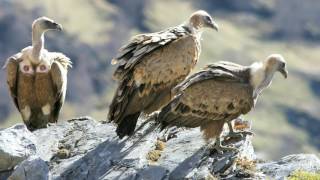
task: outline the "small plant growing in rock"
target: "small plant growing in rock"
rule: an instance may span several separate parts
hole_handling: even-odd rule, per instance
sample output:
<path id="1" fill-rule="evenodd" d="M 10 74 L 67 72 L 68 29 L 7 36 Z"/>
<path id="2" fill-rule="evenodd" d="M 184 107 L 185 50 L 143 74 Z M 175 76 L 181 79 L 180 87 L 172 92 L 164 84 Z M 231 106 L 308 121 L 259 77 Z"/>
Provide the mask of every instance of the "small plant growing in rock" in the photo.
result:
<path id="1" fill-rule="evenodd" d="M 247 178 L 252 177 L 254 177 L 257 171 L 256 170 L 256 163 L 258 163 L 254 160 L 251 160 L 246 157 L 240 157 L 235 161 L 238 170 L 237 177 Z"/>
<path id="2" fill-rule="evenodd" d="M 159 161 L 158 160 L 161 156 L 161 154 L 165 147 L 165 143 L 163 141 L 159 140 L 157 140 L 155 145 L 155 149 L 150 151 L 149 153 L 148 151 L 147 158 L 147 159 L 153 162 Z"/>
<path id="3" fill-rule="evenodd" d="M 256 161 L 254 160 L 249 160 L 248 158 L 244 157 L 242 158 L 238 158 L 236 161 L 236 166 L 242 169 L 246 170 L 250 170 L 255 171 L 256 169 Z"/>
<path id="4" fill-rule="evenodd" d="M 320 180 L 320 172 L 316 173 L 313 173 L 300 170 L 296 170 L 298 171 L 294 171 L 289 177 L 288 180 Z"/>

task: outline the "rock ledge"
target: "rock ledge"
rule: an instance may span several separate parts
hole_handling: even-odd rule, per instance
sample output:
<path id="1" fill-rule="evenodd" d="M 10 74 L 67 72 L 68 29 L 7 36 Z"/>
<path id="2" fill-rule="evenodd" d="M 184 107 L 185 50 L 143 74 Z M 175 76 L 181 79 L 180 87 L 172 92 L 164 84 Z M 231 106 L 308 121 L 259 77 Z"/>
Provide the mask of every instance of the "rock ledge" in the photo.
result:
<path id="1" fill-rule="evenodd" d="M 301 154 L 287 156 L 276 162 L 263 162 L 257 159 L 249 136 L 242 139 L 231 139 L 223 143 L 231 144 L 239 148 L 239 153 L 226 152 L 222 155 L 209 151 L 201 136 L 199 129 L 179 130 L 175 137 L 159 144 L 157 140 L 164 136 L 164 132 L 159 132 L 152 120 L 140 125 L 134 136 L 120 140 L 115 133 L 115 127 L 111 124 L 100 123 L 88 117 L 83 117 L 59 123 L 51 126 L 46 129 L 41 129 L 31 133 L 22 125 L 18 125 L 0 131 L 0 179 L 22 180 L 23 179 L 51 179 L 55 180 L 74 179 L 178 179 L 264 179 L 268 177 L 275 179 L 283 179 L 296 170 L 302 170 L 310 172 L 320 172 L 320 160 L 315 155 Z"/>

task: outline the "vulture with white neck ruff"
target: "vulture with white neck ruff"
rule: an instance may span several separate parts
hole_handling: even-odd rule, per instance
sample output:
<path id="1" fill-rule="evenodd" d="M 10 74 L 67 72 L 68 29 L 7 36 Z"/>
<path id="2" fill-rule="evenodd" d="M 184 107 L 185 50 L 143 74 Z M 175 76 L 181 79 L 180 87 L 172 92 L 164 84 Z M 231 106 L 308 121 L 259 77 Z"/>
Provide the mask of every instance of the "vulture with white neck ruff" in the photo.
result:
<path id="1" fill-rule="evenodd" d="M 112 60 L 112 64 L 119 64 L 113 75 L 119 84 L 109 109 L 108 120 L 114 122 L 118 125 L 116 132 L 120 138 L 128 135 L 132 135 L 136 127 L 137 120 L 141 113 L 149 114 L 167 104 L 171 98 L 171 89 L 179 83 L 182 82 L 194 67 L 198 60 L 201 51 L 200 42 L 202 32 L 204 28 L 210 28 L 218 30 L 218 26 L 207 12 L 200 10 L 195 12 L 190 16 L 189 20 L 181 25 L 163 30 L 159 32 L 137 35 L 133 37 L 131 41 L 120 49 L 118 55 Z"/>
<path id="2" fill-rule="evenodd" d="M 49 122 L 53 123 L 57 122 L 60 110 L 65 99 L 67 80 L 67 70 L 71 63 L 70 59 L 61 53 L 49 52 L 44 48 L 44 34 L 50 30 L 56 30 L 61 31 L 63 26 L 46 17 L 40 17 L 33 22 L 32 27 L 32 45 L 25 48 L 20 52 L 8 58 L 4 67 L 7 71 L 7 82 L 11 96 L 17 109 L 18 109 L 24 122 L 29 130 L 33 130 L 46 127 Z"/>
<path id="3" fill-rule="evenodd" d="M 234 150 L 234 148 L 222 146 L 220 140 L 220 135 L 223 129 L 224 123 L 228 123 L 231 134 L 235 133 L 232 128 L 231 121 L 243 114 L 247 114 L 254 106 L 257 99 L 260 93 L 271 84 L 274 75 L 278 70 L 286 79 L 288 73 L 286 67 L 286 63 L 283 57 L 277 54 L 272 54 L 265 60 L 261 62 L 256 62 L 249 66 L 244 66 L 229 62 L 219 62 L 209 65 L 203 70 L 192 75 L 173 89 L 175 96 L 168 105 L 163 108 L 158 116 L 158 120 L 161 124 L 162 129 L 173 126 L 193 128 L 200 127 L 206 141 L 216 138 L 216 144 L 212 147 L 220 152 L 224 150 Z"/>

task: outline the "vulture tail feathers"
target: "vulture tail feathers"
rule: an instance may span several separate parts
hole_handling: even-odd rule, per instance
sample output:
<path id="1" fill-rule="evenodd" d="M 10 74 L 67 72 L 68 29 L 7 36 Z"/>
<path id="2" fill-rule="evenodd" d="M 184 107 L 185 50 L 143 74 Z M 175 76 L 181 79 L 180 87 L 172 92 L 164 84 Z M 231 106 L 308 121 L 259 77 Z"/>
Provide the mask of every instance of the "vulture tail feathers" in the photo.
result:
<path id="1" fill-rule="evenodd" d="M 161 110 L 156 121 L 160 124 L 160 127 L 161 131 L 168 127 L 173 126 L 180 126 L 176 123 L 178 122 L 180 122 L 176 120 L 182 117 L 175 113 L 172 107 L 175 107 L 175 101 L 179 100 L 176 97 L 173 101 L 161 109 Z"/>
<path id="2" fill-rule="evenodd" d="M 133 134 L 136 126 L 137 121 L 141 113 L 141 111 L 128 112 L 132 108 L 130 104 L 130 103 L 137 92 L 137 90 L 133 84 L 131 84 L 131 80 L 130 76 L 122 80 L 119 85 L 115 95 L 109 108 L 108 121 L 116 123 L 118 125 L 116 131 L 117 135 L 121 138 L 125 136 L 129 136 Z"/>
<path id="3" fill-rule="evenodd" d="M 118 126 L 116 130 L 116 132 L 120 139 L 121 139 L 125 136 L 131 136 L 134 132 L 136 125 L 138 119 L 140 115 L 140 112 L 137 112 L 137 113 L 125 116 Z"/>
<path id="4" fill-rule="evenodd" d="M 64 97 L 63 100 L 61 100 L 55 103 L 54 107 L 55 107 L 53 111 L 52 112 L 52 116 L 50 120 L 48 121 L 51 123 L 56 123 L 58 121 L 59 115 L 63 102 L 60 101 L 64 101 Z"/>
<path id="5" fill-rule="evenodd" d="M 134 90 L 133 90 L 132 86 L 128 86 L 128 85 L 131 80 L 128 76 L 127 78 L 122 80 L 116 91 L 116 93 L 109 107 L 108 120 L 110 122 L 114 122 L 118 124 L 121 122 L 122 118 L 125 114 L 125 110 L 126 110 L 129 103 L 129 97 L 133 94 Z"/>

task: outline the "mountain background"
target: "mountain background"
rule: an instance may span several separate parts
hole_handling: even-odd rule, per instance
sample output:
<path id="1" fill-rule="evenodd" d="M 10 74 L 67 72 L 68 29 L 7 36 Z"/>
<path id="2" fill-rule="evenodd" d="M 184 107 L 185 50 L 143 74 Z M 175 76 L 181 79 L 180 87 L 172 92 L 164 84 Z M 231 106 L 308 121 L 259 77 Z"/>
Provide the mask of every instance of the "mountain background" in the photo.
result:
<path id="1" fill-rule="evenodd" d="M 68 90 L 66 100 L 60 119 L 63 120 L 78 116 L 88 115 L 100 120 L 106 120 L 109 104 L 113 95 L 116 85 L 111 76 L 115 67 L 111 66 L 110 61 L 120 47 L 133 35 L 138 33 L 158 31 L 168 27 L 178 25 L 187 19 L 192 12 L 199 9 L 203 9 L 209 12 L 220 26 L 219 33 L 208 30 L 203 34 L 201 57 L 195 72 L 206 64 L 221 60 L 225 60 L 247 65 L 254 61 L 262 60 L 272 53 L 281 53 L 287 61 L 289 70 L 289 77 L 285 80 L 277 74 L 270 88 L 264 91 L 254 110 L 243 118 L 252 120 L 255 134 L 253 138 L 255 148 L 259 156 L 268 159 L 275 159 L 291 153 L 315 153 L 319 155 L 320 145 L 320 17 L 320 1 L 304 0 L 302 4 L 301 0 L 223 0 L 112 0 L 27 0 L 0 0 L 0 64 L 3 65 L 6 59 L 31 43 L 31 24 L 34 19 L 40 16 L 47 16 L 62 24 L 64 28 L 64 32 L 49 32 L 46 36 L 46 48 L 50 51 L 61 51 L 71 58 L 73 66 L 68 75 Z M 5 128 L 21 121 L 20 115 L 14 106 L 7 91 L 5 70 L 0 70 L 0 128 Z"/>

